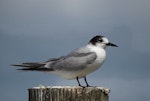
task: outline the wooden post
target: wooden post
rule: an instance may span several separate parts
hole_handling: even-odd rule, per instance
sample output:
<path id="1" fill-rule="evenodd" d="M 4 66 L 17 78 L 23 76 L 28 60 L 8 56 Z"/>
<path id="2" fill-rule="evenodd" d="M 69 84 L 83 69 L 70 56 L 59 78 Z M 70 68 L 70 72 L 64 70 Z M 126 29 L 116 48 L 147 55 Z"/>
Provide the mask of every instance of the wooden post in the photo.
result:
<path id="1" fill-rule="evenodd" d="M 84 88 L 76 86 L 71 87 L 69 86 L 57 86 L 47 87 L 39 86 L 41 87 L 36 87 L 30 88 L 28 89 L 29 93 L 29 101 L 108 101 L 109 94 L 110 90 L 108 88 L 96 87 L 88 87 Z"/>

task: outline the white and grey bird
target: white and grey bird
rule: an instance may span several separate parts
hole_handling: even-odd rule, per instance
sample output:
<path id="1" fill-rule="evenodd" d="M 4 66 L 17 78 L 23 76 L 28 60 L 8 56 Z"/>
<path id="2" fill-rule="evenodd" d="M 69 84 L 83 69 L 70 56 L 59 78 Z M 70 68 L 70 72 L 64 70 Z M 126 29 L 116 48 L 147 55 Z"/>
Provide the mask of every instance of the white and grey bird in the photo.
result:
<path id="1" fill-rule="evenodd" d="M 84 78 L 86 85 L 87 88 L 89 85 L 86 79 L 86 76 L 96 70 L 102 65 L 105 60 L 106 56 L 105 48 L 108 46 L 111 46 L 118 47 L 118 46 L 109 42 L 109 41 L 106 37 L 102 36 L 98 35 L 100 36 L 96 36 L 91 39 L 88 44 L 69 53 L 68 55 L 59 57 L 60 58 L 52 58 L 47 61 L 43 62 L 30 62 L 19 64 L 15 64 L 11 66 L 15 66 L 24 67 L 16 70 L 33 71 L 42 71 L 40 72 L 46 71 L 52 73 L 53 73 L 62 77 L 66 79 L 76 79 L 78 83 L 79 86 L 84 87 L 86 86 L 82 86 L 79 81 L 79 78 Z"/>

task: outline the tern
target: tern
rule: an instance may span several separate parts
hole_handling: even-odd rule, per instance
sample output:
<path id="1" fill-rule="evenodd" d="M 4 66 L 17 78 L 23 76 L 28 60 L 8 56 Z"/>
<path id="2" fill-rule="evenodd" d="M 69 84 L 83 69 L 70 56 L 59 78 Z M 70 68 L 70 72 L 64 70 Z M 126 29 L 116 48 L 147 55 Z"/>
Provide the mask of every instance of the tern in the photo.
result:
<path id="1" fill-rule="evenodd" d="M 53 73 L 62 77 L 66 79 L 76 79 L 78 83 L 79 86 L 84 87 L 88 87 L 90 86 L 87 81 L 86 76 L 91 73 L 95 71 L 99 68 L 100 68 L 103 63 L 104 63 L 106 56 L 106 52 L 105 50 L 107 46 L 109 46 L 118 47 L 118 46 L 114 44 L 109 42 L 108 38 L 105 37 L 100 35 L 97 35 L 92 38 L 87 45 L 84 46 L 74 50 L 69 53 L 68 55 L 59 57 L 57 58 L 52 58 L 47 61 L 41 62 L 28 62 L 20 64 L 14 64 L 11 66 L 16 66 L 23 67 L 16 70 L 31 71 L 35 71 L 48 72 Z M 86 85 L 87 86 L 82 86 L 79 81 L 80 78 L 84 78 Z"/>

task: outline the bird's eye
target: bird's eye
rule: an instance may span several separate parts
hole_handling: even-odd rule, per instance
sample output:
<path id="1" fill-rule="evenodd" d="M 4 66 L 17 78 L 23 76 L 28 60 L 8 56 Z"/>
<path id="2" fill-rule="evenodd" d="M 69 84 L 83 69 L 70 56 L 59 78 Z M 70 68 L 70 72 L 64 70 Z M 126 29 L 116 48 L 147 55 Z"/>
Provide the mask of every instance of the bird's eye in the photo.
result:
<path id="1" fill-rule="evenodd" d="M 101 39 L 97 40 L 100 42 L 103 42 L 103 40 Z"/>

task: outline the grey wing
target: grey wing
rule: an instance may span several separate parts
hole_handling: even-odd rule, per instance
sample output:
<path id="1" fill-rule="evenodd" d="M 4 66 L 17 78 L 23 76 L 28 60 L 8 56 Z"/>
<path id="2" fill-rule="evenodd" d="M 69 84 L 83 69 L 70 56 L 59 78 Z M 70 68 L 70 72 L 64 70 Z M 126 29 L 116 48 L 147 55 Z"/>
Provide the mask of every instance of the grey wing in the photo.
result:
<path id="1" fill-rule="evenodd" d="M 55 70 L 65 70 L 69 71 L 80 70 L 84 69 L 87 65 L 92 64 L 97 57 L 95 53 L 93 52 L 89 52 L 85 53 L 78 53 L 70 54 L 67 56 L 62 58 L 57 61 L 56 61 L 51 64 L 51 68 L 53 68 Z"/>
<path id="2" fill-rule="evenodd" d="M 65 57 L 66 56 L 62 56 L 58 58 L 52 58 L 48 59 L 47 63 L 48 62 L 57 61 Z"/>

